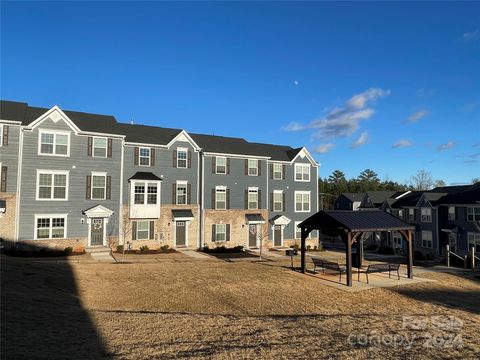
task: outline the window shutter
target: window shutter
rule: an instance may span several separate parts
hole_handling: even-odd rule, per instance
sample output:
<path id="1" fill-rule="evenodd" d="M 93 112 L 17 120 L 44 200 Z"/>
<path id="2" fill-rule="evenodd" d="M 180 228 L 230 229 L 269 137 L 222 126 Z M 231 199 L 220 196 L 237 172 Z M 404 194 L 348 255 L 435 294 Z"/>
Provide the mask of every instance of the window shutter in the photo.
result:
<path id="1" fill-rule="evenodd" d="M 248 189 L 244 190 L 244 208 L 247 209 L 248 209 Z"/>
<path id="2" fill-rule="evenodd" d="M 138 165 L 139 159 L 139 147 L 135 147 L 134 150 L 134 165 Z"/>
<path id="3" fill-rule="evenodd" d="M 212 174 L 215 174 L 216 172 L 216 157 L 212 157 Z"/>
<path id="4" fill-rule="evenodd" d="M 258 209 L 261 209 L 262 207 L 262 199 L 261 195 L 262 193 L 260 189 L 258 191 Z"/>
<path id="5" fill-rule="evenodd" d="M 284 163 L 282 166 L 282 179 L 285 179 L 285 174 L 286 166 Z"/>
<path id="6" fill-rule="evenodd" d="M 92 156 L 93 142 L 93 137 L 88 137 L 87 154 L 90 158 Z"/>
<path id="7" fill-rule="evenodd" d="M 86 176 L 86 199 L 91 199 L 91 175 L 87 175 L 89 176 Z"/>
<path id="8" fill-rule="evenodd" d="M 211 207 L 212 209 L 216 209 L 216 193 L 214 187 L 212 190 L 211 202 L 212 201 Z"/>
<path id="9" fill-rule="evenodd" d="M 282 194 L 282 211 L 284 211 L 285 213 L 286 210 L 285 193 L 284 191 Z"/>
<path id="10" fill-rule="evenodd" d="M 226 224 L 226 241 L 230 241 L 230 224 Z"/>
<path id="11" fill-rule="evenodd" d="M 106 199 L 110 200 L 111 198 L 111 176 L 107 176 L 106 179 Z"/>
<path id="12" fill-rule="evenodd" d="M 230 209 L 230 189 L 226 189 L 226 209 Z"/>
<path id="13" fill-rule="evenodd" d="M 153 240 L 154 239 L 155 225 L 154 221 L 150 221 L 149 238 L 151 240 Z"/>
<path id="14" fill-rule="evenodd" d="M 174 150 L 173 153 L 173 167 L 176 168 L 177 166 L 177 150 Z"/>
<path id="15" fill-rule="evenodd" d="M 156 149 L 152 148 L 150 150 L 150 166 L 155 166 L 155 150 Z"/>
<path id="16" fill-rule="evenodd" d="M 112 156 L 112 147 L 113 141 L 110 137 L 107 141 L 108 142 L 107 147 L 107 157 L 111 158 Z"/>
<path id="17" fill-rule="evenodd" d="M 136 234 L 137 232 L 137 223 L 136 221 L 132 221 L 132 240 L 136 240 L 137 238 Z"/>
<path id="18" fill-rule="evenodd" d="M 187 154 L 188 165 L 186 166 L 189 168 L 191 168 L 192 160 L 192 152 L 189 150 Z"/>
<path id="19" fill-rule="evenodd" d="M 212 242 L 215 242 L 216 238 L 216 225 L 214 224 L 212 224 Z"/>
<path id="20" fill-rule="evenodd" d="M 0 188 L 0 192 L 6 192 L 7 190 L 7 166 L 2 166 L 1 169 L 1 179 Z"/>
<path id="21" fill-rule="evenodd" d="M 245 159 L 245 163 L 244 167 L 245 169 L 244 168 L 245 172 L 245 175 L 248 175 L 248 159 Z"/>
<path id="22" fill-rule="evenodd" d="M 8 144 L 9 127 L 8 125 L 4 125 L 3 128 L 3 132 L 2 136 L 3 138 L 2 142 L 2 146 L 7 146 Z"/>
<path id="23" fill-rule="evenodd" d="M 269 164 L 270 172 L 270 178 L 272 179 L 274 178 L 273 174 L 274 166 L 271 162 L 271 164 Z"/>
<path id="24" fill-rule="evenodd" d="M 191 204 L 191 184 L 187 184 L 187 204 Z"/>
<path id="25" fill-rule="evenodd" d="M 173 184 L 172 185 L 172 204 L 176 204 L 176 183 L 175 183 Z"/>
<path id="26" fill-rule="evenodd" d="M 261 176 L 261 162 L 259 159 L 257 162 L 257 176 Z"/>
<path id="27" fill-rule="evenodd" d="M 228 174 L 230 174 L 230 158 L 227 158 L 226 163 L 227 163 L 227 167 L 226 172 Z"/>
<path id="28" fill-rule="evenodd" d="M 270 194 L 270 205 L 271 211 L 274 211 L 274 194 L 272 191 Z"/>

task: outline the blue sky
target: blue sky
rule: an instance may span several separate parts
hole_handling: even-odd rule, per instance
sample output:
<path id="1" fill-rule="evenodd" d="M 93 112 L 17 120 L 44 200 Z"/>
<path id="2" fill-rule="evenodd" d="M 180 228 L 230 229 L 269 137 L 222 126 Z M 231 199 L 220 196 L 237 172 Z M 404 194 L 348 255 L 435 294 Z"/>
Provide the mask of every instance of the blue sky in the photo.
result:
<path id="1" fill-rule="evenodd" d="M 449 183 L 464 183 L 480 175 L 480 3 L 235 3 L 81 2 L 49 3 L 1 2 L 1 98 L 27 102 L 34 106 L 59 106 L 64 109 L 112 114 L 120 121 L 182 128 L 192 132 L 243 137 L 251 141 L 306 146 L 321 164 L 321 176 L 328 176 L 334 169 L 340 169 L 352 178 L 365 168 L 372 168 L 383 178 L 404 182 L 419 169 L 429 170 L 435 179 L 442 179 Z"/>

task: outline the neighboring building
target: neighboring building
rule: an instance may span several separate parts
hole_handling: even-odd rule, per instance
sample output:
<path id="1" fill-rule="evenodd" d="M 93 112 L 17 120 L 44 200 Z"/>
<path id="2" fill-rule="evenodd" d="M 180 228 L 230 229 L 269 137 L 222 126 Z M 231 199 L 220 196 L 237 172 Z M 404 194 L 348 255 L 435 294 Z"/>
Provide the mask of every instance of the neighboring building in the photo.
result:
<path id="1" fill-rule="evenodd" d="M 343 193 L 335 200 L 334 205 L 334 209 L 337 210 L 358 210 L 363 199 L 365 195 L 365 193 Z"/>
<path id="2" fill-rule="evenodd" d="M 1 181 L 0 212 L 0 238 L 16 242 L 50 246 L 79 248 L 106 245 L 111 239 L 135 248 L 145 245 L 154 248 L 164 245 L 192 248 L 222 245 L 252 248 L 260 246 L 260 240 L 266 248 L 287 246 L 301 238 L 296 225 L 318 211 L 318 165 L 305 148 L 253 143 L 237 138 L 192 134 L 183 130 L 120 123 L 112 116 L 65 111 L 55 106 L 51 109 L 32 107 L 25 103 L 2 101 L 0 109 L 0 175 Z M 319 243 L 315 232 L 308 241 L 311 246 Z"/>

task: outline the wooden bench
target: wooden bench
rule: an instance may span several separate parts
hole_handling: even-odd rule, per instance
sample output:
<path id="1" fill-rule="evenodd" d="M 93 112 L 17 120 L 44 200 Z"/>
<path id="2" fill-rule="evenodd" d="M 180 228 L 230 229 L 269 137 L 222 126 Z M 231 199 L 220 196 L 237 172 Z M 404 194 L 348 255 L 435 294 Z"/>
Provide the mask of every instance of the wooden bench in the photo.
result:
<path id="1" fill-rule="evenodd" d="M 316 271 L 316 267 L 321 267 L 324 274 L 327 272 L 325 271 L 331 271 L 339 274 L 339 280 L 341 283 L 341 277 L 343 273 L 346 273 L 346 267 L 342 266 L 337 263 L 332 262 L 324 260 L 318 258 L 312 257 L 312 261 L 314 265 L 314 269 L 313 270 L 314 274 Z"/>
<path id="2" fill-rule="evenodd" d="M 389 277 L 390 279 L 391 277 L 391 272 L 396 270 L 397 274 L 398 280 L 400 280 L 399 270 L 400 264 L 387 263 L 384 263 L 380 264 L 369 264 L 365 272 L 367 280 L 367 285 L 369 282 L 368 275 L 369 273 L 386 272 L 388 271 Z"/>

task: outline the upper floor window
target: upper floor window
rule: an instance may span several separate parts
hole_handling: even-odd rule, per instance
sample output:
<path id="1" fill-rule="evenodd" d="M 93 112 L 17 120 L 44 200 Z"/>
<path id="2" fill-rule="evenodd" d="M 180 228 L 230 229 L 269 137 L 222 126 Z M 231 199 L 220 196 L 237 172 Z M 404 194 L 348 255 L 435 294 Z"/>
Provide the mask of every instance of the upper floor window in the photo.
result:
<path id="1" fill-rule="evenodd" d="M 250 210 L 254 210 L 258 209 L 258 188 L 249 188 L 248 191 L 248 209 Z"/>
<path id="2" fill-rule="evenodd" d="M 310 165 L 308 164 L 295 164 L 295 181 L 310 181 Z"/>
<path id="3" fill-rule="evenodd" d="M 428 207 L 422 207 L 421 210 L 421 221 L 424 222 L 432 222 L 432 209 Z"/>
<path id="4" fill-rule="evenodd" d="M 37 200 L 68 200 L 68 171 L 51 171 L 37 171 Z"/>
<path id="5" fill-rule="evenodd" d="M 188 161 L 188 149 L 180 148 L 178 148 L 177 151 L 177 168 L 187 168 Z"/>
<path id="6" fill-rule="evenodd" d="M 107 138 L 101 137 L 94 137 L 93 140 L 93 157 L 107 157 Z"/>
<path id="7" fill-rule="evenodd" d="M 427 248 L 433 248 L 432 233 L 432 231 L 422 231 L 422 247 Z"/>
<path id="8" fill-rule="evenodd" d="M 133 186 L 134 192 L 134 204 L 140 204 L 138 205 L 147 204 L 151 205 L 158 203 L 158 193 L 159 195 L 158 187 L 158 183 L 150 182 L 134 182 Z"/>
<path id="9" fill-rule="evenodd" d="M 403 219 L 403 210 L 398 210 L 398 217 L 402 219 Z"/>
<path id="10" fill-rule="evenodd" d="M 0 124 L 0 146 L 4 146 L 8 145 L 8 139 L 9 127 L 8 125 Z"/>
<path id="11" fill-rule="evenodd" d="M 39 154 L 44 155 L 69 156 L 70 134 L 69 132 L 48 131 L 42 130 L 39 133 Z"/>
<path id="12" fill-rule="evenodd" d="M 449 206 L 448 209 L 448 220 L 451 221 L 455 221 L 456 219 L 456 214 L 455 207 L 453 206 Z"/>
<path id="13" fill-rule="evenodd" d="M 226 195 L 227 191 L 226 187 L 216 187 L 215 192 L 215 209 L 218 210 L 226 210 L 227 202 L 227 197 Z"/>
<path id="14" fill-rule="evenodd" d="M 106 196 L 106 180 L 107 178 L 106 173 L 92 173 L 91 199 L 94 200 L 105 200 Z"/>
<path id="15" fill-rule="evenodd" d="M 480 221 L 480 207 L 468 207 L 467 210 L 467 219 L 469 222 L 473 222 Z"/>
<path id="16" fill-rule="evenodd" d="M 35 239 L 42 239 L 65 238 L 66 236 L 66 215 L 36 215 L 35 218 Z"/>
<path id="17" fill-rule="evenodd" d="M 410 221 L 414 221 L 415 219 L 415 209 L 411 208 L 409 208 L 408 211 L 408 218 Z"/>
<path id="18" fill-rule="evenodd" d="M 179 205 L 186 205 L 187 203 L 187 193 L 188 189 L 187 182 L 185 181 L 177 181 L 176 186 L 176 204 Z"/>
<path id="19" fill-rule="evenodd" d="M 139 165 L 142 166 L 150 166 L 151 160 L 151 149 L 147 147 L 140 147 L 139 150 Z"/>
<path id="20" fill-rule="evenodd" d="M 310 212 L 310 192 L 308 191 L 295 191 L 295 212 Z"/>
<path id="21" fill-rule="evenodd" d="M 279 180 L 283 179 L 283 165 L 279 163 L 273 163 L 273 179 L 275 180 Z"/>
<path id="22" fill-rule="evenodd" d="M 258 166 L 259 164 L 257 159 L 248 159 L 248 175 L 251 176 L 258 176 Z"/>
<path id="23" fill-rule="evenodd" d="M 217 156 L 215 159 L 215 173 L 218 174 L 226 174 L 227 172 L 227 158 L 222 156 Z"/>
<path id="24" fill-rule="evenodd" d="M 273 195 L 273 211 L 278 212 L 284 211 L 283 210 L 283 191 L 280 191 L 274 190 Z"/>

